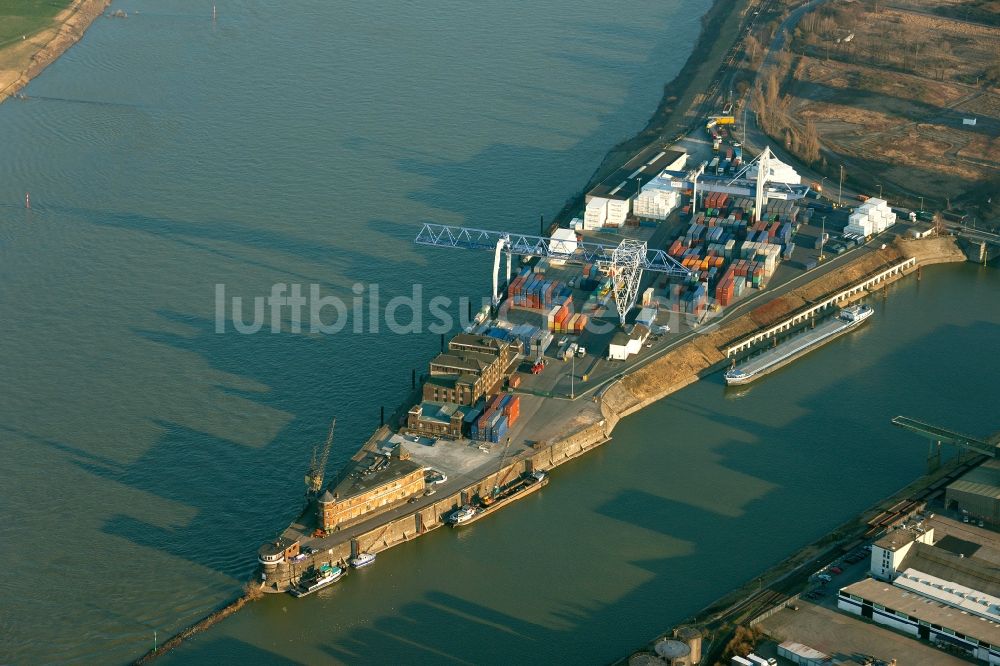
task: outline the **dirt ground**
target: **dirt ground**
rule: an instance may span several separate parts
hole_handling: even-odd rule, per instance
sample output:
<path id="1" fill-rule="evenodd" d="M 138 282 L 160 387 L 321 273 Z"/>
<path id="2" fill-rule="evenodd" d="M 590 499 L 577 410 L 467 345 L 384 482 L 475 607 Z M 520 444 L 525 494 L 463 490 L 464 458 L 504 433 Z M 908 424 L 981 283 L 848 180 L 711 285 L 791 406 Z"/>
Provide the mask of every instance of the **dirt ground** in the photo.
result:
<path id="1" fill-rule="evenodd" d="M 0 102 L 15 94 L 71 46 L 78 41 L 94 19 L 102 15 L 111 0 L 74 0 L 69 7 L 55 15 L 49 27 L 24 35 L 22 39 L 0 46 Z"/>
<path id="2" fill-rule="evenodd" d="M 835 0 L 817 14 L 824 23 L 801 21 L 792 44 L 793 60 L 782 91 L 790 96 L 789 114 L 804 127 L 806 121 L 814 122 L 823 147 L 846 161 L 857 177 L 883 184 L 884 191 L 897 196 L 954 199 L 1000 173 L 1000 28 L 937 15 L 933 11 L 958 11 L 959 5 L 951 0 L 904 0 L 905 5 L 878 8 L 851 0 Z M 975 126 L 962 123 L 964 118 L 976 118 Z"/>

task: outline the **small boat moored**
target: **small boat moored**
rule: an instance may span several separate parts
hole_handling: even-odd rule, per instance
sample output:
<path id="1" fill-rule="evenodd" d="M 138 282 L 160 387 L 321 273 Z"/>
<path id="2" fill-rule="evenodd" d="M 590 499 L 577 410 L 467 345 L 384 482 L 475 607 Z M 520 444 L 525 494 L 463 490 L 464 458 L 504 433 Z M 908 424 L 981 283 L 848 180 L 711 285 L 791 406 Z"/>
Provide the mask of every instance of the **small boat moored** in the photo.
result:
<path id="1" fill-rule="evenodd" d="M 472 520 L 477 512 L 477 508 L 470 505 L 466 505 L 450 513 L 446 519 L 451 525 L 458 525 Z"/>
<path id="2" fill-rule="evenodd" d="M 359 568 L 372 564 L 376 559 L 376 555 L 372 553 L 360 553 L 355 557 L 351 558 L 349 561 L 350 567 Z"/>
<path id="3" fill-rule="evenodd" d="M 344 575 L 344 570 L 339 566 L 328 564 L 324 564 L 321 568 L 312 575 L 308 575 L 300 579 L 298 583 L 288 591 L 295 597 L 302 597 L 313 593 L 331 585 L 340 579 Z"/>

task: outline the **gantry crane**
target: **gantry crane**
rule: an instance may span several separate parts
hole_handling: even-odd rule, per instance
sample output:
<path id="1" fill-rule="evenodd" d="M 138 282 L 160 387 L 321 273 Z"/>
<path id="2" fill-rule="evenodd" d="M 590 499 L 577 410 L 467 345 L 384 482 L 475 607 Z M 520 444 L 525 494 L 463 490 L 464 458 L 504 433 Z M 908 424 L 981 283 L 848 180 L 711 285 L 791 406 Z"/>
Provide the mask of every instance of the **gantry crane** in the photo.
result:
<path id="1" fill-rule="evenodd" d="M 328 458 L 331 450 L 336 422 L 336 417 L 331 422 L 326 440 L 322 446 L 318 444 L 314 446 L 311 460 L 308 472 L 305 476 L 306 492 L 307 496 L 318 496 L 322 490 Z"/>
<path id="2" fill-rule="evenodd" d="M 678 276 L 687 276 L 692 272 L 663 250 L 649 249 L 646 242 L 630 239 L 623 240 L 617 245 L 569 240 L 498 231 L 425 223 L 415 239 L 416 244 L 441 247 L 486 250 L 494 252 L 492 301 L 495 306 L 500 300 L 500 268 L 502 255 L 506 252 L 506 281 L 511 282 L 511 255 L 549 258 L 575 264 L 594 263 L 606 274 L 612 276 L 614 296 L 621 322 L 624 326 L 626 315 L 635 304 L 643 270 Z"/>

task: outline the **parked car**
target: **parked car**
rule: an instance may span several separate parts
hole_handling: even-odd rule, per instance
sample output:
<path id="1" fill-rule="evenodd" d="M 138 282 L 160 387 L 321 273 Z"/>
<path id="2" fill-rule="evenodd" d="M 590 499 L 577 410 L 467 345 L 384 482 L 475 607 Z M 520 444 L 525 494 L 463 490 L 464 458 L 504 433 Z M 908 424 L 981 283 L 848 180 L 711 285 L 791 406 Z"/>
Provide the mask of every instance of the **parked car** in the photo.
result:
<path id="1" fill-rule="evenodd" d="M 829 569 L 832 574 L 837 575 L 841 574 L 843 570 L 839 567 L 838 566 L 834 566 Z"/>
<path id="2" fill-rule="evenodd" d="M 818 574 L 817 579 L 822 581 L 824 582 L 828 582 L 832 581 L 832 577 L 828 574 Z"/>

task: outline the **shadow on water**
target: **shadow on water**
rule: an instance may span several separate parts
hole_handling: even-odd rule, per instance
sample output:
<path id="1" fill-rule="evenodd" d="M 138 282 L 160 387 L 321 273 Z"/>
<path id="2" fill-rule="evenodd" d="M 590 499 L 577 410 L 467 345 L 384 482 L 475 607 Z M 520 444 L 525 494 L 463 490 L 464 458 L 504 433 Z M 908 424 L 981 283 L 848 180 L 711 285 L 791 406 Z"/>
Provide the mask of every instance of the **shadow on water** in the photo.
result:
<path id="1" fill-rule="evenodd" d="M 303 238 L 265 228 L 247 225 L 235 220 L 212 219 L 188 220 L 149 216 L 137 213 L 52 206 L 46 206 L 53 211 L 79 217 L 96 225 L 146 233 L 186 245 L 193 248 L 280 274 L 290 275 L 306 282 L 320 282 L 329 274 L 309 276 L 290 272 L 287 266 L 269 264 L 230 252 L 210 243 L 228 243 L 273 255 L 289 255 L 321 265 L 333 265 L 342 275 L 366 275 L 375 260 L 379 263 L 380 271 L 403 262 L 396 262 L 390 257 L 365 253 L 364 247 L 378 248 L 382 246 L 379 238 L 388 236 L 379 220 L 371 220 L 367 233 L 372 235 L 372 242 L 367 245 L 346 247 L 343 243 L 323 242 L 313 238 Z M 385 240 L 397 241 L 410 235 L 415 236 L 417 227 L 399 230 L 397 236 Z"/>
<path id="2" fill-rule="evenodd" d="M 211 433 L 211 423 L 201 429 L 162 419 L 151 419 L 161 434 L 138 458 L 124 462 L 89 453 L 64 443 L 39 439 L 28 433 L 15 433 L 55 451 L 89 474 L 143 491 L 185 509 L 186 520 L 177 524 L 154 524 L 129 511 L 110 517 L 102 531 L 219 571 L 238 579 L 245 579 L 255 565 L 256 546 L 285 527 L 299 509 L 302 482 L 313 444 L 324 439 L 330 416 L 338 417 L 338 433 L 327 472 L 334 473 L 355 451 L 377 425 L 379 403 L 394 407 L 409 387 L 409 371 L 392 385 L 380 385 L 357 391 L 357 369 L 344 364 L 332 350 L 334 336 L 316 337 L 286 333 L 243 335 L 215 333 L 214 322 L 198 317 L 160 310 L 159 315 L 173 324 L 182 324 L 190 334 L 138 329 L 135 334 L 149 341 L 203 357 L 215 371 L 264 387 L 256 390 L 218 384 L 217 391 L 248 401 L 242 408 L 249 420 L 263 407 L 289 417 L 270 440 L 257 445 L 246 442 L 253 433 L 234 433 L 232 438 Z M 371 347 L 372 354 L 390 359 L 389 347 L 399 342 L 370 335 L 353 344 Z M 427 356 L 418 345 L 408 353 Z M 223 423 L 232 421 L 232 414 L 220 414 Z M 316 410 L 316 402 L 328 405 L 328 409 Z"/>

